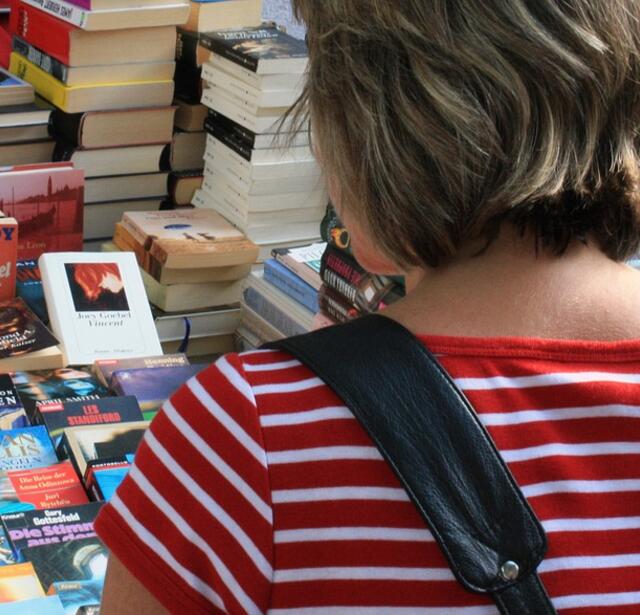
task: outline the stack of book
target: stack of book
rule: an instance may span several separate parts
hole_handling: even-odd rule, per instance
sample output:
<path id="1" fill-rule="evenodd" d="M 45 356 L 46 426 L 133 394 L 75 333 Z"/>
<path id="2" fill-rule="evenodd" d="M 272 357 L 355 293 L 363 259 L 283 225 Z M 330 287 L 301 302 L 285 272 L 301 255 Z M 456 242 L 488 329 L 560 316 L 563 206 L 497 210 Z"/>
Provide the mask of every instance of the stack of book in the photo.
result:
<path id="1" fill-rule="evenodd" d="M 209 337 L 210 354 L 220 351 L 220 340 L 216 343 L 211 338 L 232 335 L 238 321 L 242 280 L 249 272 L 258 252 L 258 247 L 214 210 L 193 208 L 153 212 L 127 212 L 117 225 L 112 244 L 104 244 L 104 251 L 118 250 L 134 252 L 137 260 L 149 301 L 164 313 L 156 316 L 156 323 L 164 334 L 163 342 L 179 342 L 186 338 Z M 168 344 L 164 350 L 176 350 L 176 344 Z M 230 348 L 222 344 L 222 351 Z"/>
<path id="2" fill-rule="evenodd" d="M 206 85 L 201 100 L 210 109 L 205 124 L 207 136 L 203 185 L 194 198 L 194 206 L 215 209 L 261 247 L 259 259 L 264 260 L 274 248 L 308 244 L 318 239 L 318 229 L 327 201 L 325 185 L 318 165 L 310 148 L 308 131 L 304 128 L 295 132 L 291 122 L 281 121 L 288 108 L 299 97 L 308 59 L 306 44 L 272 27 L 254 28 L 203 33 L 200 37 L 200 45 L 210 50 L 209 58 L 202 66 L 202 77 Z M 289 141 L 291 146 L 285 147 L 283 141 Z"/>
<path id="3" fill-rule="evenodd" d="M 333 323 L 343 323 L 362 315 L 380 310 L 404 296 L 404 283 L 402 278 L 393 278 L 369 273 L 359 265 L 351 253 L 349 234 L 338 218 L 333 207 L 329 205 L 321 226 L 322 237 L 327 243 L 327 247 L 322 257 L 320 267 L 320 277 L 323 283 L 318 296 L 318 301 L 321 314 Z"/>
<path id="4" fill-rule="evenodd" d="M 274 249 L 270 258 L 265 261 L 263 268 L 256 268 L 245 281 L 241 311 L 241 322 L 237 332 L 237 341 L 241 349 L 249 349 L 256 348 L 266 342 L 308 332 L 326 323 L 318 321 L 319 303 L 319 291 L 322 286 L 322 281 L 319 274 L 321 259 L 326 247 L 326 243 L 317 243 L 306 246 Z"/>
<path id="5" fill-rule="evenodd" d="M 179 28 L 176 49 L 175 101 L 176 110 L 173 141 L 167 153 L 167 161 L 171 169 L 169 181 L 169 207 L 177 207 L 190 205 L 195 191 L 202 183 L 206 137 L 204 123 L 208 110 L 200 101 L 202 93 L 202 65 L 209 55 L 209 51 L 199 44 L 201 31 L 257 26 L 261 24 L 262 0 L 204 0 L 191 2 L 190 17 L 185 27 Z"/>
<path id="6" fill-rule="evenodd" d="M 124 211 L 157 209 L 167 193 L 167 173 L 161 171 L 161 154 L 172 138 L 176 25 L 186 22 L 190 8 L 186 0 L 122 0 L 115 5 L 105 0 L 18 0 L 11 14 L 11 30 L 14 35 L 10 69 L 33 85 L 37 93 L 55 106 L 50 122 L 50 130 L 57 143 L 53 154 L 54 160 L 69 160 L 86 173 L 84 239 L 96 241 L 111 236 L 115 223 Z"/>
<path id="7" fill-rule="evenodd" d="M 53 154 L 54 144 L 48 133 L 48 124 L 51 108 L 48 104 L 41 99 L 36 97 L 32 86 L 16 76 L 0 68 L 0 166 L 49 162 Z"/>

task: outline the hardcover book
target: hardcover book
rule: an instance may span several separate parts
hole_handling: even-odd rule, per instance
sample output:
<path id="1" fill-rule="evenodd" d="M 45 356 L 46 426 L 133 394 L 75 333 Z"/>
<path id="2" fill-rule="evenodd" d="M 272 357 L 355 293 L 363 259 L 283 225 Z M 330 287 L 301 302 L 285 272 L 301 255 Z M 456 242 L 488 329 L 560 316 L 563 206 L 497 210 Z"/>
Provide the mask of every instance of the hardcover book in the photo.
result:
<path id="1" fill-rule="evenodd" d="M 289 73 L 301 74 L 305 72 L 308 61 L 308 51 L 304 42 L 294 38 L 274 27 L 258 27 L 238 30 L 226 30 L 201 33 L 200 44 L 217 54 L 258 74 L 266 74 Z"/>
<path id="2" fill-rule="evenodd" d="M 4 480 L 4 487 L 0 501 L 0 515 L 17 512 L 37 509 L 56 508 L 83 504 L 88 502 L 86 493 L 71 463 L 63 462 L 44 467 L 40 467 L 16 471 L 8 471 Z"/>
<path id="3" fill-rule="evenodd" d="M 184 366 L 190 364 L 188 358 L 182 353 L 175 353 L 156 356 L 145 357 L 130 359 L 102 359 L 95 362 L 93 368 L 96 376 L 105 387 L 110 386 L 112 376 L 115 371 L 127 369 L 146 369 L 158 367 L 165 367 Z"/>
<path id="4" fill-rule="evenodd" d="M 121 224 L 139 244 L 164 266 L 172 268 L 189 268 L 240 265 L 254 262 L 258 253 L 258 247 L 247 239 L 245 235 L 233 227 L 219 214 L 212 210 L 195 208 L 178 210 L 153 212 L 129 212 L 124 214 Z"/>
<path id="5" fill-rule="evenodd" d="M 137 398 L 146 420 L 153 418 L 161 406 L 179 387 L 207 366 L 201 364 L 183 366 L 165 367 L 158 367 L 147 369 L 131 369 L 115 371 L 112 376 L 112 389 L 119 395 L 133 395 Z"/>
<path id="6" fill-rule="evenodd" d="M 74 426 L 119 423 L 143 420 L 143 416 L 136 398 L 132 396 L 108 397 L 95 400 L 83 401 L 72 401 L 47 404 L 39 406 L 39 412 L 42 422 L 47 429 L 55 447 L 57 447 L 65 428 Z"/>
<path id="7" fill-rule="evenodd" d="M 21 603 L 18 601 L 30 601 L 37 598 L 44 598 L 45 595 L 41 584 L 32 564 L 30 562 L 26 562 L 0 567 L 0 603 Z M 25 615 L 25 610 L 15 611 L 21 615 Z"/>
<path id="8" fill-rule="evenodd" d="M 25 548 L 22 551 L 23 558 L 32 564 L 43 588 L 49 588 L 53 582 L 81 580 L 103 579 L 105 575 L 108 555 L 106 548 L 97 536 L 90 538 L 85 538 L 54 544 Z"/>
<path id="9" fill-rule="evenodd" d="M 262 18 L 262 0 L 191 0 L 189 19 L 185 25 L 185 29 L 197 32 L 233 28 L 241 26 L 255 26 L 260 25 Z"/>
<path id="10" fill-rule="evenodd" d="M 0 374 L 0 430 L 19 428 L 28 426 L 28 421 L 25 409 L 9 374 Z"/>
<path id="11" fill-rule="evenodd" d="M 43 164 L 15 166 L 0 169 L 0 209 L 8 216 L 13 216 L 19 223 L 18 259 L 36 259 L 44 252 L 55 252 L 66 250 L 82 249 L 83 207 L 83 193 L 84 175 L 83 171 L 74 169 L 72 163 L 49 163 Z"/>
<path id="12" fill-rule="evenodd" d="M 44 292 L 42 286 L 42 282 L 39 268 L 35 260 L 18 260 L 16 263 L 16 295 L 22 298 L 29 307 L 45 325 L 48 324 L 48 314 L 44 297 Z"/>
<path id="13" fill-rule="evenodd" d="M 90 368 L 64 368 L 32 371 L 28 372 L 20 371 L 10 374 L 29 418 L 33 422 L 40 422 L 38 407 L 65 401 L 82 401 L 104 397 L 109 394 L 108 389 L 101 384 L 92 374 Z"/>
<path id="14" fill-rule="evenodd" d="M 0 301 L 0 371 L 6 372 L 23 369 L 33 369 L 41 366 L 62 366 L 62 359 L 57 339 L 27 306 L 23 299 L 18 297 L 10 300 Z"/>
<path id="15" fill-rule="evenodd" d="M 84 426 L 66 428 L 58 449 L 66 454 L 74 465 L 79 476 L 84 478 L 87 468 L 87 463 L 92 460 L 130 455 L 134 454 L 145 432 L 149 425 L 149 421 L 137 421 L 117 424 Z"/>
<path id="16" fill-rule="evenodd" d="M 36 510 L 2 515 L 2 524 L 10 542 L 13 551 L 16 555 L 25 548 L 36 547 L 48 544 L 60 544 L 69 540 L 95 537 L 93 523 L 102 506 L 102 502 L 91 502 L 86 504 L 41 510 Z"/>
<path id="17" fill-rule="evenodd" d="M 74 365 L 91 364 L 100 358 L 130 358 L 156 355 L 162 352 L 135 257 L 132 253 L 63 253 L 59 254 L 44 254 L 39 261 L 52 328 L 62 341 L 67 363 Z"/>
<path id="18" fill-rule="evenodd" d="M 133 6 L 94 10 L 86 10 L 64 0 L 22 0 L 23 4 L 38 8 L 62 20 L 86 30 L 93 31 L 173 25 L 179 25 L 185 22 L 189 13 L 189 4 L 182 2 L 156 6 Z"/>

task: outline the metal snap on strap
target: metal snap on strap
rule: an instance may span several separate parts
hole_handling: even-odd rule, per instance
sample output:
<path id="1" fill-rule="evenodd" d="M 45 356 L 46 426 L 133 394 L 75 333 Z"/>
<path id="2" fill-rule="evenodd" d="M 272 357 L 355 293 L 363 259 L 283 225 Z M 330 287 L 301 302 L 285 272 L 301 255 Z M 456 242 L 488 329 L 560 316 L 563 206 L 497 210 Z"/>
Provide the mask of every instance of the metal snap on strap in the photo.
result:
<path id="1" fill-rule="evenodd" d="M 519 575 L 519 567 L 517 563 L 513 561 L 509 560 L 502 564 L 500 569 L 500 573 L 502 577 L 505 581 L 512 581 L 517 579 Z"/>

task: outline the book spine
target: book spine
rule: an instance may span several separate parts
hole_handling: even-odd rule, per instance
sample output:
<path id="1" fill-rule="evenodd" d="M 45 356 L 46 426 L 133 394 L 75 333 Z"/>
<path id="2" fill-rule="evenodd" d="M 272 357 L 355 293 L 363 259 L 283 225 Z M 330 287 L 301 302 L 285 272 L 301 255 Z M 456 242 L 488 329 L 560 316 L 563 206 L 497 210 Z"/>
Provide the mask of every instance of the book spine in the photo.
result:
<path id="1" fill-rule="evenodd" d="M 338 322 L 345 323 L 361 315 L 360 311 L 355 308 L 344 301 L 335 293 L 329 288 L 325 286 L 321 290 L 318 298 L 320 310 Z"/>
<path id="2" fill-rule="evenodd" d="M 201 78 L 201 68 L 193 67 L 181 60 L 177 60 L 174 79 L 175 83 L 175 92 L 174 97 L 189 104 L 198 104 L 202 95 Z"/>
<path id="3" fill-rule="evenodd" d="M 247 145 L 245 141 L 235 136 L 231 133 L 225 130 L 218 123 L 211 123 L 211 125 L 207 126 L 207 120 L 205 120 L 205 129 L 207 132 L 245 160 L 251 162 L 253 149 Z"/>
<path id="4" fill-rule="evenodd" d="M 36 93 L 56 106 L 64 110 L 67 104 L 67 90 L 62 83 L 33 64 L 20 55 L 12 51 L 10 58 L 10 65 L 9 70 L 33 85 Z"/>
<path id="5" fill-rule="evenodd" d="M 85 27 L 88 19 L 89 11 L 62 0 L 20 0 L 25 4 L 29 5 L 66 22 L 82 28 Z"/>
<path id="6" fill-rule="evenodd" d="M 176 59 L 177 62 L 182 63 L 186 66 L 193 69 L 199 69 L 198 62 L 198 51 L 199 37 L 198 33 L 178 28 L 177 32 Z"/>
<path id="7" fill-rule="evenodd" d="M 264 279 L 293 299 L 314 313 L 318 312 L 318 293 L 305 282 L 294 275 L 288 276 L 284 274 L 267 259 L 264 266 Z"/>
<path id="8" fill-rule="evenodd" d="M 332 246 L 328 246 L 324 254 L 322 260 L 324 267 L 333 271 L 356 287 L 362 283 L 363 277 L 369 274 L 349 255 L 333 248 Z"/>
<path id="9" fill-rule="evenodd" d="M 350 303 L 355 305 L 358 294 L 357 288 L 353 287 L 350 283 L 333 271 L 328 269 L 323 269 L 321 272 L 321 276 L 325 284 L 334 289 L 346 298 Z"/>
<path id="10" fill-rule="evenodd" d="M 10 31 L 37 48 L 41 49 L 64 64 L 69 66 L 71 33 L 75 29 L 70 24 L 55 18 L 38 9 L 20 2 L 15 10 L 11 10 Z"/>
<path id="11" fill-rule="evenodd" d="M 54 109 L 51 114 L 49 120 L 49 134 L 59 143 L 64 143 L 68 147 L 72 148 L 72 152 L 76 148 L 81 146 L 81 126 L 83 121 L 84 113 L 69 114 L 59 109 Z"/>
<path id="12" fill-rule="evenodd" d="M 306 333 L 307 331 L 299 325 L 277 307 L 262 296 L 256 289 L 250 287 L 244 290 L 244 297 L 246 305 L 262 317 L 285 336 L 288 337 Z"/>
<path id="13" fill-rule="evenodd" d="M 259 59 L 249 57 L 237 52 L 222 42 L 215 36 L 211 36 L 207 33 L 201 33 L 200 38 L 200 44 L 208 50 L 241 66 L 257 74 Z"/>
<path id="14" fill-rule="evenodd" d="M 210 109 L 204 125 L 206 131 L 213 136 L 217 136 L 214 131 L 223 132 L 245 144 L 247 148 L 252 150 L 255 144 L 256 138 L 256 134 L 217 112 Z"/>
<path id="15" fill-rule="evenodd" d="M 66 84 L 68 77 L 68 67 L 49 55 L 38 49 L 16 36 L 13 36 L 13 50 L 21 55 L 38 67 L 50 75 Z"/>

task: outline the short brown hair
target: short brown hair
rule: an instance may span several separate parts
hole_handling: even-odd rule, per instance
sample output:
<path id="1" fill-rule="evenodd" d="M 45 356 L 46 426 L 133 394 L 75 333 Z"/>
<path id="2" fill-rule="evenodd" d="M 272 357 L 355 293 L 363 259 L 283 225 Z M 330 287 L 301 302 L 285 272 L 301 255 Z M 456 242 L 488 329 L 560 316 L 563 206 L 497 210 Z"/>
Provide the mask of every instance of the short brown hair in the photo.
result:
<path id="1" fill-rule="evenodd" d="M 336 183 L 346 205 L 371 228 L 382 249 L 399 264 L 436 266 L 449 260 L 470 240 L 486 237 L 489 241 L 505 218 L 534 231 L 540 243 L 560 255 L 571 240 L 593 238 L 607 255 L 619 261 L 632 255 L 640 244 L 640 161 L 637 129 L 640 124 L 640 0 L 358 0 L 292 0 L 294 12 L 307 25 L 310 62 L 305 91 L 293 111 L 299 120 L 310 114 L 314 139 L 324 167 Z"/>

